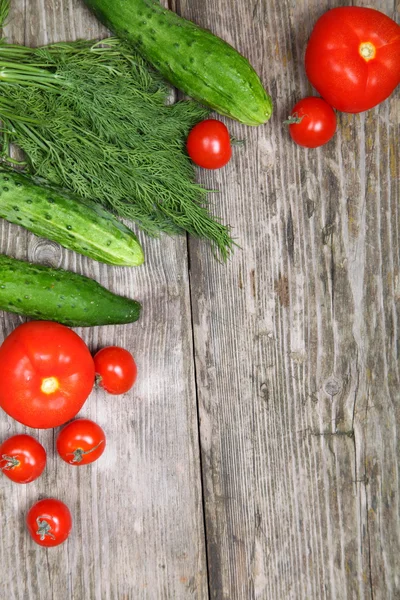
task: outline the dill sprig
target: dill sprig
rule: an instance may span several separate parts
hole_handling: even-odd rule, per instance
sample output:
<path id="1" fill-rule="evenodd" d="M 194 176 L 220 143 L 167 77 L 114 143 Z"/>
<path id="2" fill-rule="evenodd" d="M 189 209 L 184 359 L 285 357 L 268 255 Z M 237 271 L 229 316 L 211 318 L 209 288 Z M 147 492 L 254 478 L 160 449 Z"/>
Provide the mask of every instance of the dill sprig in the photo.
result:
<path id="1" fill-rule="evenodd" d="M 234 245 L 228 228 L 210 214 L 206 190 L 195 182 L 195 170 L 185 151 L 185 142 L 188 132 L 195 123 L 207 116 L 209 111 L 191 100 L 169 104 L 170 89 L 140 56 L 113 37 L 99 42 L 77 42 L 56 44 L 36 49 L 0 43 L 0 118 L 3 124 L 4 154 L 11 141 L 24 151 L 31 171 L 84 197 L 95 199 L 119 215 L 134 221 L 149 235 L 156 235 L 161 231 L 171 234 L 187 233 L 209 240 L 225 261 Z M 0 20 L 2 16 L 2 0 L 0 4 Z"/>
<path id="2" fill-rule="evenodd" d="M 0 30 L 4 26 L 9 13 L 10 5 L 10 0 L 0 0 Z"/>

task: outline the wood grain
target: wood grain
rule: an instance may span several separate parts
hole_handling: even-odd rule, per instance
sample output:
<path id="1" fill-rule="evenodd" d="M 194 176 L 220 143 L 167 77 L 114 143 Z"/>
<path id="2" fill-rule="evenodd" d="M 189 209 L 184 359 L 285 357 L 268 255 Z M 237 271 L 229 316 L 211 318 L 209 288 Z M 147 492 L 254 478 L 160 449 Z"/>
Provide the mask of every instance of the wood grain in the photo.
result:
<path id="1" fill-rule="evenodd" d="M 143 240 L 146 256 L 146 266 L 136 269 L 110 268 L 78 256 L 1 221 L 1 251 L 14 256 L 70 269 L 91 276 L 113 291 L 139 299 L 143 304 L 143 316 L 137 324 L 115 327 L 103 327 L 78 330 L 93 351 L 108 344 L 121 345 L 132 351 L 137 360 L 139 376 L 133 392 L 120 397 L 108 397 L 100 391 L 93 393 L 80 414 L 98 422 L 107 431 L 108 447 L 101 460 L 87 468 L 72 468 L 58 458 L 55 451 L 56 431 L 28 431 L 38 437 L 48 451 L 48 464 L 43 477 L 27 486 L 17 486 L 2 476 L 0 486 L 0 511 L 3 525 L 0 543 L 1 597 L 8 600 L 114 600 L 207 598 L 207 588 L 195 389 L 186 239 Z M 12 0 L 12 12 L 6 32 L 11 40 L 36 45 L 58 40 L 99 37 L 105 33 L 82 5 L 71 0 Z M 48 550 L 38 547 L 29 539 L 24 526 L 24 517 L 31 504 L 45 496 L 56 496 L 69 504 L 74 520 L 73 536 L 63 546 Z M 27 429 L 1 414 L 0 439 Z M 1 312 L 1 338 L 6 335 L 23 319 Z"/>
<path id="2" fill-rule="evenodd" d="M 249 57 L 273 96 L 276 111 L 270 123 L 255 130 L 228 123 L 234 137 L 247 139 L 245 148 L 236 148 L 234 160 L 221 172 L 199 176 L 206 185 L 221 190 L 215 200 L 217 212 L 233 226 L 241 248 L 226 267 L 216 263 L 204 245 L 194 240 L 190 244 L 191 280 L 207 536 L 211 597 L 218 599 L 394 599 L 400 597 L 399 564 L 399 374 L 398 351 L 399 281 L 398 94 L 365 115 L 340 115 L 337 136 L 327 147 L 308 151 L 294 146 L 282 124 L 294 102 L 312 91 L 305 78 L 303 60 L 306 41 L 315 20 L 327 9 L 341 3 L 312 1 L 231 3 L 227 0 L 180 1 L 181 13 L 222 36 Z M 394 3 L 382 0 L 373 5 L 394 18 Z"/>

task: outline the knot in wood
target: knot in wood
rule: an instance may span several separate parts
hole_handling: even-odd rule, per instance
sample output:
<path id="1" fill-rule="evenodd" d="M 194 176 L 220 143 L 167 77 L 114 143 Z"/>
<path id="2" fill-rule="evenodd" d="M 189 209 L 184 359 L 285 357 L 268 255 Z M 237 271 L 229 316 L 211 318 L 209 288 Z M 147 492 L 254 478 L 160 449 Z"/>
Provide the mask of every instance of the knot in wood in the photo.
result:
<path id="1" fill-rule="evenodd" d="M 325 382 L 324 387 L 324 389 L 326 393 L 330 396 L 334 396 L 338 394 L 340 392 L 341 388 L 341 383 L 335 377 L 331 377 Z"/>
<path id="2" fill-rule="evenodd" d="M 41 263 L 50 267 L 57 268 L 61 266 L 62 258 L 62 250 L 60 245 L 55 242 L 38 238 L 32 238 L 29 243 L 28 254 L 28 260 L 34 263 Z"/>

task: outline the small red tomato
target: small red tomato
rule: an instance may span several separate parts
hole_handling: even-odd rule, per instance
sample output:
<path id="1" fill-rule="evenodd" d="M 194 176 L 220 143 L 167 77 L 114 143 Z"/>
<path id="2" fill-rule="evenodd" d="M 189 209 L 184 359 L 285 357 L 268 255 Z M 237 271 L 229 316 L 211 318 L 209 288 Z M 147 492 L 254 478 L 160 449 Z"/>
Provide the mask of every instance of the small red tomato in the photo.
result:
<path id="1" fill-rule="evenodd" d="M 125 393 L 130 390 L 135 382 L 137 375 L 137 368 L 133 356 L 126 350 L 120 347 L 114 346 L 110 346 L 102 349 L 94 356 L 96 379 L 99 385 L 105 389 L 108 393 L 116 395 Z"/>
<path id="2" fill-rule="evenodd" d="M 331 106 L 322 99 L 317 97 L 306 97 L 298 102 L 294 107 L 289 118 L 285 123 L 289 125 L 289 132 L 292 138 L 298 145 L 309 148 L 315 148 L 326 144 L 333 136 L 336 130 L 337 122 L 335 113 Z"/>
<path id="3" fill-rule="evenodd" d="M 67 506 L 59 500 L 52 498 L 41 500 L 32 506 L 27 515 L 26 522 L 29 532 L 33 540 L 41 546 L 52 547 L 59 545 L 65 541 L 68 537 L 72 528 L 72 519 L 71 514 Z"/>
<path id="4" fill-rule="evenodd" d="M 227 127 L 220 121 L 213 119 L 208 119 L 197 124 L 190 132 L 187 139 L 187 150 L 190 157 L 194 163 L 201 167 L 208 169 L 218 169 L 226 165 L 231 158 L 232 154 L 230 136 Z"/>
<path id="5" fill-rule="evenodd" d="M 25 484 L 33 481 L 41 475 L 46 465 L 46 452 L 42 445 L 32 436 L 23 434 L 10 437 L 0 445 L 0 469 L 8 478 L 17 483 Z"/>
<path id="6" fill-rule="evenodd" d="M 106 444 L 106 438 L 103 430 L 99 425 L 92 421 L 87 419 L 78 419 L 66 425 L 59 434 L 57 440 L 57 450 L 62 459 L 69 464 L 77 466 L 85 465 L 94 462 L 103 454 Z"/>

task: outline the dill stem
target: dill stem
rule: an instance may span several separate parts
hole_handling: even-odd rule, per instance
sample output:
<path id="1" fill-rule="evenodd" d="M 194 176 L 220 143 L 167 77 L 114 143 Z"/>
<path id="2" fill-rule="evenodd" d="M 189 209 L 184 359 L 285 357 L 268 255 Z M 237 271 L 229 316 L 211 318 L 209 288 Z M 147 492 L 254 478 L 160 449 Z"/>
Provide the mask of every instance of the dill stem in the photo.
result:
<path id="1" fill-rule="evenodd" d="M 66 82 L 61 81 L 60 77 L 56 74 L 50 71 L 26 64 L 20 62 L 16 63 L 8 61 L 0 61 L 0 82 L 24 85 L 34 85 L 38 84 L 42 86 L 55 87 L 58 85 L 66 85 Z"/>
<path id="2" fill-rule="evenodd" d="M 0 61 L 0 67 L 15 69 L 20 71 L 29 73 L 30 72 L 41 74 L 47 74 L 45 75 L 50 76 L 53 75 L 46 70 L 39 69 L 23 63 L 18 63 L 17 67 L 14 62 Z"/>

